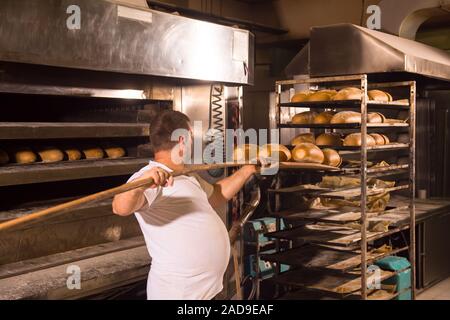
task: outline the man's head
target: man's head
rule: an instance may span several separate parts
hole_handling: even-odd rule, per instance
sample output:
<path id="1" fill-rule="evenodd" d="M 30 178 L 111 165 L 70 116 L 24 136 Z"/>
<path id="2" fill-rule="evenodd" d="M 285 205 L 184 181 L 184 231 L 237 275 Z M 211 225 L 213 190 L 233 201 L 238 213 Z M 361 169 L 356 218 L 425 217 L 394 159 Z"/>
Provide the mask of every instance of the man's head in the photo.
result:
<path id="1" fill-rule="evenodd" d="M 168 151 L 172 151 L 175 146 L 179 145 L 179 152 L 181 152 L 180 156 L 184 156 L 187 144 L 190 147 L 191 142 L 185 141 L 186 137 L 178 136 L 176 141 L 172 141 L 172 136 L 176 130 L 184 130 L 191 131 L 190 120 L 185 114 L 177 111 L 168 110 L 163 112 L 154 118 L 150 125 L 150 140 L 155 154 L 161 152 Z"/>

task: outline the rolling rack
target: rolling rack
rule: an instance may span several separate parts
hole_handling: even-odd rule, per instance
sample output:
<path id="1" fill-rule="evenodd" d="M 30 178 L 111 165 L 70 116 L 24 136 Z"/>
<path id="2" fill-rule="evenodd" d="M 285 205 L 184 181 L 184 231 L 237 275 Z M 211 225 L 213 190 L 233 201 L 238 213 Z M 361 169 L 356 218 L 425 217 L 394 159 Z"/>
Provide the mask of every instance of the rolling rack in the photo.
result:
<path id="1" fill-rule="evenodd" d="M 339 297 L 347 297 L 366 300 L 371 298 L 373 293 L 382 291 L 368 287 L 368 265 L 382 258 L 408 250 L 411 267 L 411 297 L 415 299 L 415 133 L 416 83 L 412 81 L 383 83 L 368 83 L 368 75 L 356 75 L 280 81 L 276 82 L 276 126 L 280 131 L 285 128 L 325 129 L 331 131 L 345 129 L 349 132 L 360 132 L 362 136 L 361 147 L 332 147 L 342 155 L 349 154 L 360 154 L 360 168 L 342 168 L 339 174 L 345 176 L 351 175 L 360 177 L 360 186 L 349 190 L 303 190 L 302 186 L 283 188 L 279 184 L 280 190 L 272 190 L 277 195 L 283 192 L 300 192 L 322 197 L 344 199 L 360 199 L 360 212 L 334 213 L 327 209 L 321 214 L 314 212 L 289 212 L 278 211 L 278 204 L 272 214 L 279 220 L 288 216 L 307 224 L 266 234 L 274 239 L 301 240 L 308 245 L 283 251 L 279 250 L 274 254 L 263 256 L 264 260 L 301 267 L 295 270 L 279 273 L 272 279 L 277 283 L 285 286 L 310 290 L 315 294 L 322 290 L 339 294 Z M 409 190 L 406 205 L 388 209 L 378 216 L 386 216 L 397 221 L 386 231 L 374 232 L 368 229 L 368 224 L 374 217 L 367 207 L 367 200 L 373 190 L 368 189 L 368 178 L 389 175 L 399 171 L 406 175 L 409 171 L 408 183 L 383 190 L 389 192 L 401 190 Z M 282 118 L 282 108 L 298 108 L 330 110 L 360 109 L 361 124 L 303 124 L 299 125 L 287 123 Z M 360 100 L 352 100 L 286 103 L 282 101 L 283 87 L 292 87 L 296 85 L 304 85 L 314 90 L 321 86 L 327 89 L 340 89 L 350 85 L 361 87 L 362 96 Z M 409 130 L 409 143 L 391 143 L 387 145 L 367 146 L 367 133 L 374 128 L 393 131 Z M 396 151 L 408 152 L 409 164 L 391 164 L 386 167 L 368 168 L 368 152 Z M 382 253 L 368 250 L 368 244 L 395 234 L 405 232 L 409 229 L 409 244 L 404 236 L 405 247 Z M 409 112 L 409 120 L 403 123 L 368 123 L 368 113 L 371 109 Z M 369 101 L 368 91 L 372 89 L 403 90 L 408 99 L 389 102 Z M 359 221 L 361 227 L 352 232 L 336 225 L 335 221 L 347 219 L 351 221 Z M 380 275 L 382 281 L 396 274 L 382 271 Z M 318 270 L 332 271 L 331 276 L 324 276 Z M 393 299 L 395 295 L 381 296 L 380 299 Z M 352 247 L 357 249 L 347 250 Z M 359 267 L 360 271 L 354 271 Z"/>

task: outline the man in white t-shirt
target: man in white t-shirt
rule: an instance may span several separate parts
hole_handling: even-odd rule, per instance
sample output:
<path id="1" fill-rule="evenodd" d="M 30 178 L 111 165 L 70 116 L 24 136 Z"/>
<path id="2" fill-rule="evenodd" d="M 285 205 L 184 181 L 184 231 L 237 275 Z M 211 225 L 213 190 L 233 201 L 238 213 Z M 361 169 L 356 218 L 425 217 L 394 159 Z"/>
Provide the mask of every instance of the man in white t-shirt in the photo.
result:
<path id="1" fill-rule="evenodd" d="M 150 128 L 150 137 L 154 151 L 154 160 L 131 177 L 129 181 L 153 179 L 155 184 L 149 188 L 141 188 L 117 195 L 113 202 L 113 212 L 124 217 L 135 213 L 143 234 L 152 262 L 147 283 L 147 298 L 151 300 L 212 299 L 223 289 L 223 277 L 229 261 L 230 249 L 228 233 L 224 224 L 213 208 L 223 205 L 233 197 L 256 171 L 255 165 L 245 165 L 232 175 L 212 185 L 194 174 L 186 176 L 171 177 L 170 172 L 183 169 L 184 165 L 172 159 L 173 153 L 182 158 L 190 149 L 191 140 L 181 136 L 177 142 L 171 141 L 172 132 L 179 128 L 191 131 L 190 120 L 186 115 L 175 111 L 165 111 L 152 122 Z"/>

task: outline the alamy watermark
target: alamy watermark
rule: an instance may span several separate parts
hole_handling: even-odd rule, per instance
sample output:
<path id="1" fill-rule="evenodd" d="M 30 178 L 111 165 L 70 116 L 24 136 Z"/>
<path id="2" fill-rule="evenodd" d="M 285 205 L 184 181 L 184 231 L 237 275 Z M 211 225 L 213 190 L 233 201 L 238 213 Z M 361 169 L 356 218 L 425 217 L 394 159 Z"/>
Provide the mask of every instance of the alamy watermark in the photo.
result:
<path id="1" fill-rule="evenodd" d="M 185 151 L 181 154 L 179 149 L 179 145 L 172 150 L 171 158 L 174 163 L 195 164 L 219 164 L 233 162 L 237 160 L 249 164 L 256 164 L 259 162 L 266 162 L 267 166 L 260 172 L 265 175 L 272 175 L 278 172 L 278 165 L 279 159 L 276 152 L 274 158 L 269 155 L 264 159 L 257 153 L 261 148 L 268 144 L 279 145 L 279 131 L 276 129 L 269 130 L 265 129 L 256 130 L 252 129 L 245 130 L 241 129 L 227 129 L 223 132 L 213 129 L 208 129 L 205 136 L 209 138 L 209 142 L 204 148 L 203 129 L 202 121 L 193 121 L 192 130 L 182 129 L 177 129 L 172 133 L 171 140 L 177 142 L 182 137 L 185 142 Z M 246 159 L 236 159 L 236 148 L 241 150 L 244 145 L 252 145 L 241 157 Z"/>
<path id="2" fill-rule="evenodd" d="M 80 290 L 81 288 L 81 268 L 77 265 L 69 265 L 66 270 L 66 273 L 69 274 L 69 275 L 66 281 L 67 288 L 70 290 Z"/>
<path id="3" fill-rule="evenodd" d="M 369 5 L 367 9 L 366 13 L 370 15 L 367 20 L 366 24 L 367 28 L 374 30 L 380 30 L 381 28 L 381 8 L 377 5 Z"/>
<path id="4" fill-rule="evenodd" d="M 77 5 L 71 5 L 67 7 L 66 12 L 69 16 L 66 20 L 66 25 L 69 30 L 80 30 L 81 28 L 81 8 Z"/>

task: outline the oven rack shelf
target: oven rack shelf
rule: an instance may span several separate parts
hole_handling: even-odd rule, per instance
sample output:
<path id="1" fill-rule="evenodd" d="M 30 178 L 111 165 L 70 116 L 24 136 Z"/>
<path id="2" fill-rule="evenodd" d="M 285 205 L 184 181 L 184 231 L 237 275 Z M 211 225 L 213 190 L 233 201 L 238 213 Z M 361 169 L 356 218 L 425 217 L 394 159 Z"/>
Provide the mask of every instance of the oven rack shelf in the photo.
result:
<path id="1" fill-rule="evenodd" d="M 361 262 L 360 253 L 356 250 L 351 251 L 334 249 L 329 248 L 318 245 L 311 244 L 295 248 L 290 249 L 276 253 L 266 254 L 261 254 L 261 259 L 269 262 L 287 265 L 295 267 L 308 268 L 318 270 L 342 273 L 348 272 L 359 267 Z M 368 251 L 367 263 L 371 264 L 387 256 L 397 254 L 408 249 L 408 247 L 403 247 L 384 252 L 378 252 L 375 250 Z"/>
<path id="2" fill-rule="evenodd" d="M 294 192 L 301 193 L 304 195 L 308 195 L 319 196 L 334 199 L 350 200 L 359 198 L 361 195 L 361 187 L 351 187 L 336 189 L 327 188 L 323 188 L 318 186 L 310 185 L 299 185 L 301 186 L 290 187 L 276 190 L 272 189 L 267 190 L 272 193 L 289 193 Z M 386 188 L 367 188 L 366 195 L 369 196 L 374 196 L 385 193 L 408 189 L 410 185 L 404 184 L 406 185 L 402 185 Z M 307 186 L 303 189 L 302 186 Z"/>
<path id="3" fill-rule="evenodd" d="M 339 100 L 335 101 L 315 101 L 280 103 L 280 107 L 291 108 L 303 108 L 336 109 L 358 108 L 361 104 L 361 100 Z M 409 102 L 397 101 L 389 102 L 371 101 L 367 102 L 368 107 L 373 107 L 377 109 L 381 109 L 408 110 L 410 105 Z"/>
<path id="4" fill-rule="evenodd" d="M 54 163 L 36 163 L 23 165 L 19 164 L 4 165 L 0 167 L 0 186 L 7 186 L 28 184 L 37 183 L 63 181 L 102 177 L 113 176 L 128 175 L 139 170 L 144 166 L 148 164 L 148 159 L 124 157 L 125 158 L 113 159 L 83 160 L 71 161 L 65 161 Z"/>
<path id="5" fill-rule="evenodd" d="M 324 208 L 322 209 L 294 210 L 294 209 L 276 212 L 272 212 L 271 216 L 282 219 L 286 219 L 290 221 L 296 221 L 319 222 L 342 225 L 359 221 L 361 218 L 361 212 L 353 207 L 345 207 L 338 209 L 329 209 Z M 367 218 L 369 222 L 374 221 L 384 221 L 388 222 L 393 226 L 399 226 L 406 221 L 408 217 L 404 215 L 409 211 L 409 206 L 405 206 L 401 207 L 387 207 L 386 210 L 379 212 L 371 212 L 367 213 Z"/>
<path id="6" fill-rule="evenodd" d="M 361 123 L 332 124 L 299 124 L 285 123 L 283 124 L 278 124 L 278 128 L 302 129 L 361 129 Z M 389 129 L 406 128 L 410 127 L 408 123 L 368 123 L 367 126 L 368 129 Z"/>
<path id="7" fill-rule="evenodd" d="M 79 138 L 103 138 L 126 137 L 148 137 L 150 129 L 148 124 L 126 123 L 108 123 L 74 122 L 0 122 L 0 139 L 6 140 L 7 139 L 13 140 L 22 139 L 56 139 Z"/>
<path id="8" fill-rule="evenodd" d="M 301 288 L 334 294 L 342 297 L 346 296 L 353 295 L 361 290 L 361 278 L 360 274 L 340 273 L 342 274 L 329 273 L 321 271 L 306 269 L 297 269 L 284 272 L 270 279 L 279 284 L 292 287 Z M 381 270 L 380 273 L 380 281 L 383 281 L 396 275 L 396 272 Z"/>
<path id="9" fill-rule="evenodd" d="M 340 225 L 314 225 L 313 229 L 306 227 L 311 225 L 296 227 L 289 229 L 267 233 L 264 235 L 269 238 L 282 239 L 293 241 L 301 240 L 307 243 L 328 245 L 340 247 L 355 248 L 359 245 L 362 239 L 361 232 L 355 229 L 354 229 Z M 390 228 L 388 231 L 376 232 L 367 231 L 367 241 L 374 241 L 400 232 L 409 229 L 409 225 L 404 225 L 401 227 Z"/>

